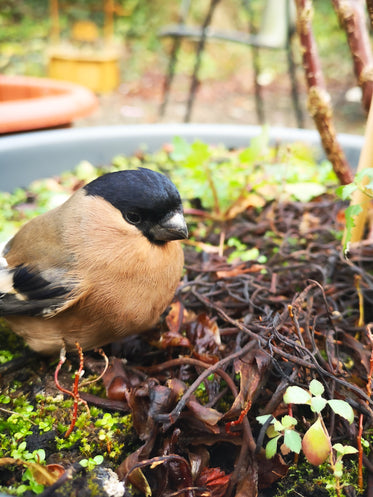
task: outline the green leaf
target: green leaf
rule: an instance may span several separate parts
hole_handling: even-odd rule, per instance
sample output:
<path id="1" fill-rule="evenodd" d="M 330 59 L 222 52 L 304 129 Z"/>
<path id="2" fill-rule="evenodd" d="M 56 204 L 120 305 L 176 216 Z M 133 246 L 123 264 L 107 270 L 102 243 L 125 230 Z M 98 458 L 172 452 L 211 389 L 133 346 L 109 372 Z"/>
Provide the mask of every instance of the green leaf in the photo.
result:
<path id="1" fill-rule="evenodd" d="M 358 452 L 358 451 L 355 447 L 351 446 L 345 446 L 339 443 L 333 445 L 333 449 L 337 452 L 337 454 L 342 456 L 345 455 L 350 454 L 354 454 Z"/>
<path id="2" fill-rule="evenodd" d="M 199 168 L 209 159 L 211 155 L 209 150 L 209 146 L 207 144 L 197 140 L 191 146 L 191 150 L 185 161 L 185 166 L 190 167 L 195 167 Z"/>
<path id="3" fill-rule="evenodd" d="M 227 259 L 229 263 L 231 263 L 238 259 L 240 259 L 245 262 L 250 261 L 258 261 L 262 257 L 258 249 L 259 248 L 254 247 L 250 249 L 246 249 L 246 246 L 242 244 L 245 248 L 245 250 L 242 250 L 241 247 L 238 248 L 229 255 L 228 259 Z"/>
<path id="4" fill-rule="evenodd" d="M 282 425 L 285 429 L 288 428 L 294 427 L 298 422 L 293 416 L 288 415 L 284 415 L 281 419 L 281 423 Z"/>
<path id="5" fill-rule="evenodd" d="M 292 451 L 298 454 L 300 453 L 301 447 L 301 438 L 298 432 L 297 432 L 293 430 L 285 430 L 284 437 L 284 444 Z"/>
<path id="6" fill-rule="evenodd" d="M 367 169 L 363 169 L 357 173 L 356 174 L 354 180 L 355 183 L 359 184 L 366 183 L 373 180 L 373 168 L 365 168 Z"/>
<path id="7" fill-rule="evenodd" d="M 256 419 L 260 424 L 264 425 L 267 421 L 268 419 L 272 417 L 272 415 L 270 414 L 265 415 L 257 416 Z"/>
<path id="8" fill-rule="evenodd" d="M 240 152 L 239 157 L 240 162 L 251 165 L 259 160 L 268 150 L 269 138 L 268 127 L 263 127 L 262 132 L 257 136 L 251 139 L 249 147 Z"/>
<path id="9" fill-rule="evenodd" d="M 314 379 L 310 382 L 309 387 L 309 389 L 312 395 L 317 396 L 319 396 L 323 394 L 325 390 L 323 385 L 322 384 L 322 383 L 315 379 Z"/>
<path id="10" fill-rule="evenodd" d="M 354 419 L 354 414 L 353 410 L 350 405 L 346 402 L 342 400 L 337 399 L 333 399 L 328 401 L 328 403 L 332 410 L 337 414 L 344 418 L 351 424 L 353 423 Z"/>
<path id="11" fill-rule="evenodd" d="M 277 420 L 277 430 L 274 424 L 270 424 L 267 429 L 266 434 L 269 438 L 273 438 L 279 436 L 283 430 L 283 426 Z"/>
<path id="12" fill-rule="evenodd" d="M 302 388 L 297 386 L 291 386 L 287 388 L 283 397 L 284 402 L 288 404 L 309 404 L 312 398 L 309 392 Z"/>
<path id="13" fill-rule="evenodd" d="M 293 417 L 289 415 L 286 415 L 282 417 L 281 422 L 284 428 L 289 428 L 296 425 L 298 423 L 296 419 Z"/>
<path id="14" fill-rule="evenodd" d="M 362 437 L 361 439 L 361 443 L 364 448 L 369 448 L 370 446 L 370 442 Z"/>
<path id="15" fill-rule="evenodd" d="M 355 183 L 351 183 L 347 185 L 343 185 L 336 188 L 336 193 L 342 200 L 346 200 L 351 198 L 352 193 L 358 188 L 356 184 Z"/>
<path id="16" fill-rule="evenodd" d="M 312 411 L 316 413 L 320 413 L 324 408 L 327 402 L 324 398 L 318 395 L 318 396 L 313 397 L 311 400 L 310 406 Z"/>
<path id="17" fill-rule="evenodd" d="M 45 461 L 46 456 L 45 451 L 44 449 L 37 449 L 33 451 L 33 455 L 36 462 L 40 463 L 44 461 Z"/>
<path id="18" fill-rule="evenodd" d="M 311 199 L 321 195 L 326 192 L 326 187 L 320 183 L 312 182 L 300 182 L 292 184 L 290 183 L 285 184 L 285 191 L 293 196 L 297 200 L 304 202 L 309 202 Z"/>
<path id="19" fill-rule="evenodd" d="M 325 430 L 319 417 L 312 426 L 308 429 L 303 438 L 302 443 L 302 449 L 305 456 L 310 463 L 314 465 L 318 466 L 324 462 L 330 454 L 331 450 L 330 438 L 328 434 Z"/>
<path id="20" fill-rule="evenodd" d="M 175 136 L 172 142 L 173 147 L 173 151 L 171 152 L 170 156 L 175 162 L 184 161 L 188 156 L 190 154 L 191 148 L 190 144 L 184 139 L 178 136 Z"/>
<path id="21" fill-rule="evenodd" d="M 280 437 L 280 435 L 270 440 L 267 444 L 265 450 L 267 460 L 268 459 L 270 459 L 276 454 L 277 450 L 277 444 L 278 440 Z"/>
<path id="22" fill-rule="evenodd" d="M 276 419 L 274 419 L 273 422 L 273 427 L 276 432 L 282 432 L 284 428 L 284 427 L 280 421 Z"/>
<path id="23" fill-rule="evenodd" d="M 28 444 L 24 441 L 20 443 L 18 447 L 18 451 L 22 451 L 26 450 L 27 445 Z"/>
<path id="24" fill-rule="evenodd" d="M 96 465 L 100 465 L 104 461 L 104 457 L 101 455 L 97 455 L 92 459 L 95 461 Z"/>
<path id="25" fill-rule="evenodd" d="M 362 211 L 362 209 L 361 205 L 357 204 L 358 205 L 351 205 L 347 208 L 345 212 L 346 224 L 346 232 L 345 243 L 343 248 L 344 252 L 351 238 L 351 235 L 352 229 L 355 225 L 355 219 L 358 214 Z"/>

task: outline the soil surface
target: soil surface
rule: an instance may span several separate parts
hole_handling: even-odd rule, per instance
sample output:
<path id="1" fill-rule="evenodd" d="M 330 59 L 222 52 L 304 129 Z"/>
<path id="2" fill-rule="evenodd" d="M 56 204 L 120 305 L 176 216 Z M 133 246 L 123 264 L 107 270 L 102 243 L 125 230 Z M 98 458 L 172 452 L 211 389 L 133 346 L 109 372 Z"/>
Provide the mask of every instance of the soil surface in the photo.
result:
<path id="1" fill-rule="evenodd" d="M 363 415 L 369 430 L 372 403 L 368 393 L 372 373 L 371 364 L 372 337 L 369 326 L 361 326 L 363 311 L 358 302 L 364 299 L 366 323 L 371 323 L 372 249 L 368 244 L 351 253 L 348 262 L 341 255 L 341 243 L 336 235 L 343 227 L 343 203 L 326 194 L 307 203 L 271 201 L 260 210 L 250 205 L 241 216 L 222 222 L 208 222 L 204 217 L 187 219 L 191 234 L 190 244 L 185 247 L 185 273 L 170 310 L 161 325 L 149 333 L 106 348 L 110 366 L 93 393 L 79 388 L 79 398 L 87 401 L 92 411 L 89 418 L 82 404 L 76 426 L 67 440 L 63 435 L 72 420 L 72 405 L 60 401 L 52 379 L 57 362 L 33 357 L 19 340 L 16 350 L 25 354 L 20 363 L 3 365 L 0 369 L 0 387 L 4 397 L 3 433 L 18 431 L 28 455 L 35 447 L 44 449 L 47 464 L 60 464 L 66 472 L 40 495 L 44 497 L 90 496 L 103 470 L 117 473 L 115 482 L 121 489 L 120 496 L 149 495 L 149 487 L 155 497 L 179 495 L 222 497 L 255 496 L 279 497 L 286 495 L 327 496 L 326 485 L 332 478 L 330 468 L 300 466 L 305 456 L 300 454 L 297 468 L 293 469 L 294 455 L 278 446 L 276 456 L 268 461 L 262 453 L 268 439 L 256 416 L 271 414 L 278 419 L 289 413 L 289 406 L 282 401 L 286 386 L 295 385 L 307 389 L 312 378 L 317 379 L 324 385 L 324 398 L 345 400 L 355 409 L 355 422 L 350 425 L 344 418 L 325 409 L 322 414 L 332 441 L 356 446 L 359 415 Z M 256 260 L 229 260 L 233 248 L 219 251 L 222 233 L 225 239 L 239 239 L 247 248 L 255 246 L 263 258 Z M 305 434 L 316 416 L 305 406 L 293 405 L 292 414 L 298 422 L 296 429 Z M 0 473 L 0 485 L 9 486 L 20 480 L 23 472 L 9 459 Z M 356 455 L 344 460 L 343 482 L 350 497 L 358 495 L 351 485 L 350 476 L 356 475 Z M 70 368 L 65 364 L 59 377 L 60 386 L 72 391 L 72 373 L 79 365 L 75 357 L 69 355 Z M 96 374 L 103 372 L 103 357 L 86 353 L 84 370 Z M 104 455 L 104 463 L 92 471 L 83 471 L 77 460 Z M 130 414 L 133 425 L 120 418 L 108 425 L 107 414 Z M 372 462 L 364 458 L 366 489 L 371 475 Z M 29 407 L 21 417 L 13 414 L 26 402 Z M 8 435 L 9 453 L 14 456 L 13 438 Z M 33 423 L 22 426 L 28 415 Z M 105 492 L 93 494 L 108 497 Z M 9 331 L 9 340 L 16 339 Z M 368 430 L 362 436 L 369 439 Z"/>

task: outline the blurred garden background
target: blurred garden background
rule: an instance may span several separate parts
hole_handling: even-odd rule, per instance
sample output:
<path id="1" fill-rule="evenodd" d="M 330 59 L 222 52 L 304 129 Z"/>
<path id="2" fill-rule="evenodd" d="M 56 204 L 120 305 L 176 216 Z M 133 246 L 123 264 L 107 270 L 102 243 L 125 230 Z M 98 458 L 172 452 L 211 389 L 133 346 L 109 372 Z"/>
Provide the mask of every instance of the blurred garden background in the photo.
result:
<path id="1" fill-rule="evenodd" d="M 169 102 L 162 117 L 159 112 L 164 84 L 173 43 L 171 38 L 158 36 L 162 28 L 177 21 L 180 14 L 180 2 L 169 0 L 117 0 L 113 9 L 113 42 L 118 55 L 119 81 L 111 91 L 98 92 L 99 106 L 90 116 L 74 121 L 75 126 L 165 122 L 183 122 L 190 84 L 196 57 L 197 42 L 185 38 L 181 43 L 176 66 L 176 74 L 169 96 Z M 192 122 L 209 123 L 259 124 L 255 104 L 255 91 L 252 47 L 237 43 L 207 40 L 198 76 L 200 82 L 190 118 Z M 55 3 L 47 0 L 0 0 L 0 73 L 6 75 L 19 75 L 48 77 L 51 48 L 56 44 L 52 13 Z M 332 99 L 336 129 L 340 132 L 359 134 L 363 132 L 366 116 L 362 106 L 345 33 L 340 26 L 331 1 L 315 0 L 313 26 L 328 90 Z M 260 67 L 256 81 L 260 89 L 264 105 L 264 121 L 271 125 L 298 126 L 292 108 L 291 89 L 287 66 L 286 50 L 260 49 L 257 56 Z M 59 43 L 70 43 L 74 36 L 74 25 L 87 26 L 87 20 L 97 25 L 97 33 L 85 36 L 93 40 L 75 40 L 81 49 L 99 53 L 105 42 L 105 12 L 112 3 L 99 0 L 82 0 L 73 2 L 64 0 L 58 3 L 59 25 Z M 211 28 L 236 30 L 245 33 L 259 28 L 262 12 L 263 0 L 253 0 L 249 2 L 252 16 L 248 15 L 247 4 L 241 0 L 222 0 L 217 5 L 211 21 Z M 314 125 L 306 110 L 306 90 L 300 52 L 295 39 L 295 59 L 301 106 L 304 114 L 304 127 L 313 129 Z M 190 1 L 188 22 L 201 27 L 210 4 L 209 0 Z"/>

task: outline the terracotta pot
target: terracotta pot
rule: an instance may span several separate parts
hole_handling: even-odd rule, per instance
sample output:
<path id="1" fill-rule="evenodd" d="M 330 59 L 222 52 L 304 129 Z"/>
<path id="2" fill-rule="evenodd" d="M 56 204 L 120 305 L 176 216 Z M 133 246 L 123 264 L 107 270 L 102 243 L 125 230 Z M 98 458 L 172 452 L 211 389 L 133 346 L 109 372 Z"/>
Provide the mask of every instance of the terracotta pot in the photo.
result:
<path id="1" fill-rule="evenodd" d="M 97 99 L 93 92 L 79 85 L 50 79 L 19 76 L 10 76 L 0 75 L 0 133 L 9 133 L 32 130 L 68 126 L 76 119 L 85 116 L 95 110 L 98 105 Z"/>

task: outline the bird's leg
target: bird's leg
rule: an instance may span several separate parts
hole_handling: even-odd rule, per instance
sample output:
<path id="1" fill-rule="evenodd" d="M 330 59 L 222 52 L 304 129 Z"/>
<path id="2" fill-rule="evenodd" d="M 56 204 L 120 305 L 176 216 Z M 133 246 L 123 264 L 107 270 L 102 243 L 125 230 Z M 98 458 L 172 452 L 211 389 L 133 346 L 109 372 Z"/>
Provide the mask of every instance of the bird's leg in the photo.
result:
<path id="1" fill-rule="evenodd" d="M 60 371 L 63 364 L 65 363 L 66 359 L 66 349 L 64 344 L 63 344 L 60 350 L 60 356 L 59 361 L 55 370 L 54 377 L 55 384 L 58 389 L 59 390 L 64 393 L 70 396 L 74 394 L 70 391 L 66 389 L 61 386 L 58 379 L 58 375 Z"/>

